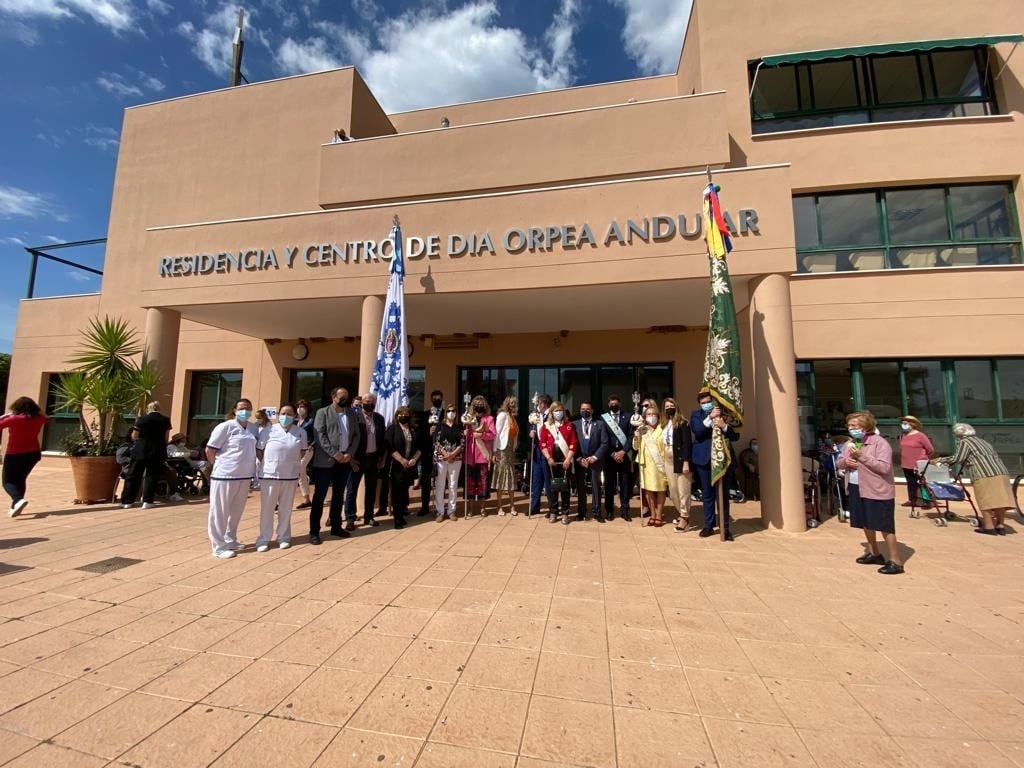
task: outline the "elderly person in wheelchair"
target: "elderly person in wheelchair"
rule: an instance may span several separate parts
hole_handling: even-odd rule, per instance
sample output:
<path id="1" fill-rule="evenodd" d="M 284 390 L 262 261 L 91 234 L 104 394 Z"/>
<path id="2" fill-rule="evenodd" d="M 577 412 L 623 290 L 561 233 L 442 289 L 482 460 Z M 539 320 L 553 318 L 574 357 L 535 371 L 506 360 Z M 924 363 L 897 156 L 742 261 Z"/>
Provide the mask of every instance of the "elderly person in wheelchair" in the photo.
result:
<path id="1" fill-rule="evenodd" d="M 167 465 L 174 470 L 177 476 L 176 491 L 186 491 L 197 495 L 208 490 L 211 467 L 210 463 L 202 458 L 199 450 L 188 447 L 185 434 L 177 433 L 172 436 L 167 448 Z"/>

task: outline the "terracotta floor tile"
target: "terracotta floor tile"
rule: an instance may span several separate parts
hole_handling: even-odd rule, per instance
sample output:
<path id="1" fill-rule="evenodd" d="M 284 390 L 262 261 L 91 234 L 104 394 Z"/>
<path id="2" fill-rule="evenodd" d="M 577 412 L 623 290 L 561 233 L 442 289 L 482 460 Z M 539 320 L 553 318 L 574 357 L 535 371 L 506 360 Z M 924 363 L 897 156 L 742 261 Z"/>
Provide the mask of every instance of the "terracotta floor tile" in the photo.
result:
<path id="1" fill-rule="evenodd" d="M 34 667 L 70 677 L 80 677 L 140 648 L 140 644 L 103 637 L 95 637 L 62 653 L 49 657 L 33 665 Z"/>
<path id="2" fill-rule="evenodd" d="M 454 613 L 438 610 L 420 631 L 418 637 L 458 642 L 475 643 L 480 636 L 490 617 L 485 614 Z"/>
<path id="3" fill-rule="evenodd" d="M 714 764 L 714 756 L 701 719 L 695 716 L 615 708 L 615 726 L 618 768 L 648 768 L 652 766 L 698 766 Z"/>
<path id="4" fill-rule="evenodd" d="M 31 668 L 25 668 L 10 673 L 0 678 L 0 712 L 5 712 L 13 709 L 35 698 L 67 684 L 67 677 Z"/>
<path id="5" fill-rule="evenodd" d="M 553 597 L 548 618 L 549 622 L 558 623 L 582 623 L 596 625 L 602 625 L 606 623 L 606 609 L 603 601 L 560 597 Z"/>
<path id="6" fill-rule="evenodd" d="M 533 690 L 536 694 L 604 704 L 610 704 L 612 700 L 609 666 L 607 659 L 542 652 Z"/>
<path id="7" fill-rule="evenodd" d="M 685 714 L 697 714 L 698 711 L 685 675 L 680 668 L 646 663 L 611 661 L 611 673 L 614 704 L 618 707 L 625 707 Z"/>
<path id="8" fill-rule="evenodd" d="M 388 605 L 405 590 L 406 585 L 394 583 L 385 583 L 367 582 L 345 596 L 341 602 L 348 603 L 358 603 L 371 605 L 384 606 Z"/>
<path id="9" fill-rule="evenodd" d="M 329 608 L 332 604 L 324 600 L 300 596 L 289 599 L 263 616 L 262 621 L 302 626 L 307 624 Z"/>
<path id="10" fill-rule="evenodd" d="M 542 643 L 546 622 L 542 619 L 534 619 L 515 616 L 494 614 L 490 618 L 478 642 L 484 644 L 505 647 L 514 647 L 530 650 L 539 651 Z"/>
<path id="11" fill-rule="evenodd" d="M 194 702 L 202 700 L 207 695 L 239 673 L 252 663 L 248 658 L 207 653 L 200 653 L 162 675 L 141 688 L 141 692 Z"/>
<path id="12" fill-rule="evenodd" d="M 272 714 L 278 717 L 335 726 L 344 726 L 381 679 L 379 675 L 347 670 L 321 668 L 316 670 L 303 682 L 282 700 Z"/>
<path id="13" fill-rule="evenodd" d="M 671 608 L 663 611 L 667 627 L 672 632 L 708 634 L 722 634 L 731 636 L 732 632 L 722 619 L 720 614 L 716 611 L 710 610 L 696 610 L 684 608 Z"/>
<path id="14" fill-rule="evenodd" d="M 704 720 L 720 768 L 816 768 L 816 764 L 795 730 L 789 726 L 770 725 L 708 718 Z"/>
<path id="15" fill-rule="evenodd" d="M 615 747 L 612 723 L 612 708 L 607 705 L 561 700 L 536 695 L 532 697 L 521 749 L 521 755 L 546 760 L 608 768 L 615 766 Z"/>
<path id="16" fill-rule="evenodd" d="M 500 592 L 492 590 L 482 590 L 460 587 L 455 589 L 442 606 L 441 610 L 457 613 L 468 613 L 489 615 L 493 610 L 500 596 Z"/>
<path id="17" fill-rule="evenodd" d="M 455 588 L 465 576 L 465 571 L 452 570 L 440 568 L 428 568 L 415 580 L 414 584 L 426 586 L 444 587 Z"/>
<path id="18" fill-rule="evenodd" d="M 430 740 L 465 747 L 516 753 L 522 736 L 530 698 L 527 694 L 514 692 L 457 685 L 442 710 L 440 719 L 430 735 Z"/>
<path id="19" fill-rule="evenodd" d="M 273 623 L 261 621 L 254 621 L 245 624 L 239 629 L 208 648 L 209 652 L 253 658 L 261 658 L 301 629 L 294 625 Z M 307 663 L 313 664 L 318 663 L 320 659 L 310 659 Z"/>
<path id="20" fill-rule="evenodd" d="M 93 614 L 108 607 L 108 603 L 86 599 L 73 599 L 34 613 L 26 617 L 28 621 L 49 626 L 62 626 Z"/>
<path id="21" fill-rule="evenodd" d="M 436 611 L 448 598 L 453 590 L 449 588 L 433 587 L 417 585 L 405 586 L 401 593 L 392 600 L 391 604 L 401 607 L 405 607 Z"/>
<path id="22" fill-rule="evenodd" d="M 276 768 L 309 768 L 338 732 L 337 728 L 309 723 L 264 717 L 213 764 L 212 768 L 251 768 L 255 766 L 272 766 Z"/>
<path id="23" fill-rule="evenodd" d="M 340 732 L 314 764 L 313 768 L 407 768 L 413 764 L 423 745 L 423 740 L 346 728 Z"/>
<path id="24" fill-rule="evenodd" d="M 931 692 L 939 701 L 986 739 L 997 740 L 1008 740 L 1017 737 L 1020 723 L 1024 720 L 1024 706 L 1018 698 L 1000 691 L 941 690 Z"/>
<path id="25" fill-rule="evenodd" d="M 920 689 L 894 687 L 890 688 L 850 685 L 846 689 L 890 735 L 898 737 L 956 738 L 973 739 L 978 737 L 976 731 L 950 712 L 932 696 Z"/>
<path id="26" fill-rule="evenodd" d="M 406 637 L 416 637 L 433 616 L 433 611 L 399 607 L 385 607 L 371 620 L 366 629 L 376 633 Z"/>
<path id="27" fill-rule="evenodd" d="M 459 588 L 475 589 L 476 590 L 502 592 L 509 581 L 512 570 L 512 565 L 509 565 L 508 570 L 500 572 L 484 571 L 473 570 L 468 573 L 459 584 Z"/>
<path id="28" fill-rule="evenodd" d="M 473 651 L 460 679 L 462 684 L 530 693 L 532 689 L 539 659 L 537 652 L 515 648 L 504 648 L 492 646 L 478 645 Z"/>
<path id="29" fill-rule="evenodd" d="M 753 665 L 757 673 L 764 677 L 782 677 L 795 679 L 825 681 L 835 681 L 834 671 L 823 666 L 809 647 L 801 644 L 768 642 L 755 640 L 739 639 L 739 644 Z"/>
<path id="30" fill-rule="evenodd" d="M 260 720 L 259 716 L 249 713 L 211 707 L 204 704 L 195 705 L 120 757 L 118 762 L 150 768 L 198 768 L 207 766 L 211 763 Z"/>
<path id="31" fill-rule="evenodd" d="M 1024 742 L 1020 741 L 1015 741 L 1011 742 L 993 742 L 993 746 L 997 748 L 1001 754 L 1008 758 L 1017 766 L 1024 766 Z"/>
<path id="32" fill-rule="evenodd" d="M 396 735 L 425 739 L 432 729 L 440 711 L 452 688 L 448 683 L 389 677 L 384 678 L 367 698 L 349 723 L 350 727 Z"/>
<path id="33" fill-rule="evenodd" d="M 314 667 L 272 662 L 260 659 L 230 677 L 222 685 L 206 695 L 203 701 L 219 707 L 238 709 L 260 714 L 268 714 L 290 693 L 314 672 Z"/>
<path id="34" fill-rule="evenodd" d="M 519 575 L 509 579 L 505 588 L 506 593 L 528 594 L 548 596 L 559 589 L 555 578 L 550 576 L 534 575 Z M 564 594 L 561 596 L 574 597 L 584 597 L 589 595 Z M 594 583 L 592 579 L 590 591 L 595 591 Z M 571 589 L 571 585 L 566 585 L 562 590 Z M 597 599 L 601 596 L 594 593 L 593 598 Z"/>
<path id="35" fill-rule="evenodd" d="M 608 631 L 609 657 L 614 660 L 635 661 L 656 664 L 679 666 L 679 660 L 670 634 L 664 630 L 653 630 L 623 627 L 610 627 Z"/>
<path id="36" fill-rule="evenodd" d="M 540 595 L 516 593 L 504 593 L 494 606 L 493 614 L 511 616 L 526 619 L 543 620 L 547 618 L 551 599 L 550 595 Z"/>
<path id="37" fill-rule="evenodd" d="M 454 746 L 447 744 L 428 742 L 424 747 L 418 760 L 415 764 L 416 768 L 516 768 L 516 755 Z"/>
<path id="38" fill-rule="evenodd" d="M 886 656 L 909 677 L 926 689 L 933 692 L 941 689 L 978 690 L 986 689 L 993 690 L 999 688 L 996 684 L 978 675 L 972 668 L 950 655 L 933 653 L 886 652 Z"/>
<path id="39" fill-rule="evenodd" d="M 418 639 L 413 642 L 391 669 L 389 674 L 394 676 L 455 683 L 459 678 L 473 649 L 470 644 L 448 642 L 429 639 Z"/>
<path id="40" fill-rule="evenodd" d="M 157 644 L 186 650 L 203 651 L 248 625 L 243 621 L 205 616 L 201 616 L 185 626 L 156 640 Z"/>
<path id="41" fill-rule="evenodd" d="M 651 630 L 658 631 L 667 631 L 667 625 L 663 616 L 661 606 L 651 598 L 642 602 L 634 602 L 624 603 L 610 602 L 606 604 L 607 621 L 610 631 L 618 628 Z"/>
<path id="42" fill-rule="evenodd" d="M 883 731 L 866 710 L 836 681 L 816 681 L 770 678 L 764 678 L 763 681 L 769 692 L 794 726 L 810 729 L 837 730 L 876 735 L 882 735 Z"/>
<path id="43" fill-rule="evenodd" d="M 124 695 L 124 690 L 74 680 L 0 716 L 0 728 L 41 740 L 45 740 L 86 718 Z"/>
<path id="44" fill-rule="evenodd" d="M 4 732 L 0 741 L 0 765 L 7 764 L 7 762 L 32 749 L 40 744 L 39 740 L 11 732 Z"/>
<path id="45" fill-rule="evenodd" d="M 84 633 L 67 630 L 63 628 L 50 628 L 43 632 L 9 644 L 0 649 L 0 660 L 23 666 L 30 665 L 90 640 L 92 636 Z"/>
<path id="46" fill-rule="evenodd" d="M 286 599 L 263 595 L 233 592 L 233 599 L 210 614 L 217 617 L 251 622 L 259 619 L 284 603 Z"/>
<path id="47" fill-rule="evenodd" d="M 826 731 L 817 731 L 798 729 L 800 737 L 819 766 L 830 768 L 878 768 L 882 766 L 889 768 L 910 768 L 913 764 L 902 748 L 890 736 L 848 732 L 841 729 Z"/>
<path id="48" fill-rule="evenodd" d="M 606 658 L 608 654 L 608 632 L 603 622 L 591 623 L 578 620 L 557 620 L 548 618 L 542 648 L 545 652 L 577 654 L 601 658 Z"/>
<path id="49" fill-rule="evenodd" d="M 812 654 L 820 663 L 821 669 L 830 672 L 838 682 L 846 684 L 908 687 L 917 688 L 913 680 L 880 653 L 875 650 L 831 647 L 815 647 L 810 649 Z"/>
<path id="50" fill-rule="evenodd" d="M 896 740 L 919 768 L 1015 768 L 1015 763 L 992 744 L 982 741 L 919 739 L 903 737 Z"/>
<path id="51" fill-rule="evenodd" d="M 699 669 L 687 669 L 686 675 L 701 715 L 707 717 L 731 719 L 762 723 L 787 725 L 788 721 L 759 677 L 750 675 Z"/>
<path id="52" fill-rule="evenodd" d="M 88 681 L 100 684 L 116 686 L 128 690 L 134 690 L 161 676 L 168 671 L 182 664 L 195 655 L 193 652 L 153 645 L 149 645 L 120 658 L 97 670 L 89 673 L 85 677 Z"/>
<path id="53" fill-rule="evenodd" d="M 383 675 L 388 672 L 413 641 L 409 638 L 365 632 L 358 633 L 350 639 L 334 654 L 323 663 L 324 666 L 337 668 L 348 669 Z"/>
<path id="54" fill-rule="evenodd" d="M 140 643 L 151 643 L 196 621 L 196 616 L 177 612 L 172 610 L 157 610 L 135 621 L 112 630 L 108 636 L 121 640 Z"/>
<path id="55" fill-rule="evenodd" d="M 671 636 L 681 664 L 687 668 L 709 669 L 737 673 L 751 674 L 755 672 L 755 668 L 737 641 L 731 637 L 721 635 L 672 632 Z"/>
<path id="56" fill-rule="evenodd" d="M 107 760 L 47 743 L 41 743 L 36 747 L 24 753 L 10 762 L 5 764 L 5 768 L 39 768 L 43 766 L 47 768 L 100 768 L 107 764 Z"/>
<path id="57" fill-rule="evenodd" d="M 191 705 L 187 702 L 137 693 L 129 693 L 108 706 L 54 737 L 54 743 L 80 751 L 110 759 L 115 758 L 165 725 L 186 710 Z"/>

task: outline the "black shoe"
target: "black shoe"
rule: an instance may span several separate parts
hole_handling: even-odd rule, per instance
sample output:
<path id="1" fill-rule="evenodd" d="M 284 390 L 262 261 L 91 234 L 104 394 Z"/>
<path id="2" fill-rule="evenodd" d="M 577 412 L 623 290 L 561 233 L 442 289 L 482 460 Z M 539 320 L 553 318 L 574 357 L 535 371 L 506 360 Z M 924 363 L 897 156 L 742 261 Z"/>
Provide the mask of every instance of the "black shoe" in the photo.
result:
<path id="1" fill-rule="evenodd" d="M 702 528 L 699 533 L 700 538 L 705 538 L 710 537 L 715 535 L 714 529 L 706 528 Z"/>
<path id="2" fill-rule="evenodd" d="M 400 530 L 407 526 L 404 520 L 395 520 L 394 525 L 394 529 Z"/>
<path id="3" fill-rule="evenodd" d="M 417 517 L 422 517 L 427 515 L 429 511 L 425 510 L 422 510 L 417 513 Z"/>
<path id="4" fill-rule="evenodd" d="M 979 534 L 990 535 L 994 536 L 998 534 L 996 529 L 987 529 L 978 527 L 980 528 L 974 528 L 974 532 Z"/>
<path id="5" fill-rule="evenodd" d="M 353 521 L 348 521 L 345 526 L 345 530 L 348 531 L 354 531 L 355 529 L 355 522 Z"/>
<path id="6" fill-rule="evenodd" d="M 333 536 L 341 538 L 349 538 L 351 534 L 347 530 L 339 528 L 340 529 L 332 529 L 329 533 Z"/>
<path id="7" fill-rule="evenodd" d="M 631 516 L 629 512 L 625 511 L 621 513 L 621 515 L 622 519 L 627 522 L 631 522 Z"/>
<path id="8" fill-rule="evenodd" d="M 297 509 L 306 509 L 311 507 L 312 506 L 311 502 L 301 502 L 294 508 Z"/>
<path id="9" fill-rule="evenodd" d="M 568 514 L 562 514 L 561 519 L 562 524 L 565 525 L 569 525 L 569 522 L 570 523 Z"/>
<path id="10" fill-rule="evenodd" d="M 381 524 L 377 520 L 372 519 L 370 520 L 364 520 L 363 523 L 364 526 L 377 527 Z"/>
<path id="11" fill-rule="evenodd" d="M 887 561 L 883 566 L 878 569 L 879 573 L 887 575 L 895 575 L 904 573 L 904 567 L 891 561 Z"/>
<path id="12" fill-rule="evenodd" d="M 855 559 L 855 563 L 866 565 L 883 565 L 887 562 L 881 554 L 865 554 Z"/>
<path id="13" fill-rule="evenodd" d="M 724 540 L 730 542 L 734 541 L 734 538 L 730 531 L 726 531 L 725 535 Z"/>
<path id="14" fill-rule="evenodd" d="M 322 543 L 321 537 L 317 534 L 311 534 L 309 538 L 309 543 L 312 545 L 321 545 Z"/>
<path id="15" fill-rule="evenodd" d="M 1000 536 L 1004 536 L 1006 535 L 1006 531 L 1005 527 L 1000 526 L 995 528 L 996 533 Z"/>
<path id="16" fill-rule="evenodd" d="M 596 522 L 600 524 L 604 524 L 606 521 L 605 517 L 601 516 L 595 516 L 595 518 Z"/>

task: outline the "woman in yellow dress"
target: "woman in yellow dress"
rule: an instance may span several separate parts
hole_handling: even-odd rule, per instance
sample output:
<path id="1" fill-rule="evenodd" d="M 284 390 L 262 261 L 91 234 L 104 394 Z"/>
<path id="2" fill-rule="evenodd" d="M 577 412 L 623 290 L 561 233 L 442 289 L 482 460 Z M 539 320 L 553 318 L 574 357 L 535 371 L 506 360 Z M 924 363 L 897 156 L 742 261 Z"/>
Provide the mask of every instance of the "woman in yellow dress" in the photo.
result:
<path id="1" fill-rule="evenodd" d="M 663 523 L 662 518 L 665 497 L 668 486 L 665 465 L 663 426 L 661 416 L 656 405 L 650 404 L 644 408 L 642 415 L 643 421 L 634 434 L 633 447 L 636 452 L 640 475 L 640 486 L 646 507 L 652 512 L 647 526 L 661 527 Z"/>

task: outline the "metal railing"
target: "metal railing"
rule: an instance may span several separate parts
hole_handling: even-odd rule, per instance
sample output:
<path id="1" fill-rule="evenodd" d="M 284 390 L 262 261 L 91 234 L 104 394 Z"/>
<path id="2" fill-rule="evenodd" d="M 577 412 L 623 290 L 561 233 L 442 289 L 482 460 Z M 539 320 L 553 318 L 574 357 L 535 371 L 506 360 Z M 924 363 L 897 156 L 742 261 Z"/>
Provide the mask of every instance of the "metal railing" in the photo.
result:
<path id="1" fill-rule="evenodd" d="M 103 277 L 103 271 L 89 266 L 51 255 L 46 252 L 51 250 L 100 244 L 107 243 L 107 237 L 87 240 L 58 243 L 43 246 L 29 247 L 24 248 L 31 256 L 25 299 L 30 299 L 34 298 L 38 264 L 40 258 L 82 270 Z"/>

